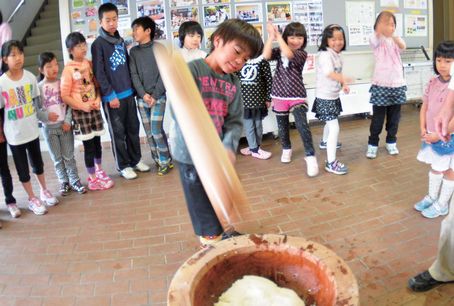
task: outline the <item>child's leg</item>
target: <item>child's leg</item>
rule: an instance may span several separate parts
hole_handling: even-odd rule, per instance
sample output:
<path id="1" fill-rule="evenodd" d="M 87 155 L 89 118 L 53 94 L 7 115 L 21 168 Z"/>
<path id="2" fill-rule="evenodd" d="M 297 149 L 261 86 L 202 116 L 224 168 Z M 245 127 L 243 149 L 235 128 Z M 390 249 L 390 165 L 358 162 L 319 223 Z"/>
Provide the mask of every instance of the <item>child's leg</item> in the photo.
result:
<path id="1" fill-rule="evenodd" d="M 327 145 L 327 160 L 330 164 L 336 160 L 336 153 L 338 138 L 339 132 L 339 128 L 338 119 L 334 119 L 326 122 L 325 129 L 328 129 L 328 136 L 326 141 Z"/>
<path id="2" fill-rule="evenodd" d="M 276 113 L 276 116 L 278 128 L 278 132 L 279 138 L 281 142 L 282 147 L 284 150 L 289 149 L 291 149 L 291 143 L 289 135 L 289 114 L 287 113 Z"/>
<path id="3" fill-rule="evenodd" d="M 50 157 L 54 163 L 55 172 L 60 183 L 69 182 L 66 169 L 65 168 L 65 164 L 62 153 L 61 139 L 63 132 L 61 129 L 50 129 L 44 126 L 43 131 L 44 137 L 48 146 L 49 150 Z"/>
<path id="4" fill-rule="evenodd" d="M 29 200 L 36 197 L 33 191 L 32 186 L 30 182 L 29 167 L 27 158 L 26 143 L 21 145 L 10 145 L 10 147 L 13 157 L 14 162 L 19 179 L 22 184 L 24 189 L 28 196 Z"/>
<path id="5" fill-rule="evenodd" d="M 454 190 L 454 172 L 451 168 L 443 173 L 444 178 L 443 181 L 438 199 L 438 200 L 433 204 L 438 206 L 436 207 L 439 211 L 443 211 L 449 208 L 449 202 L 453 194 Z"/>
<path id="6" fill-rule="evenodd" d="M 306 115 L 307 111 L 307 108 L 300 106 L 296 106 L 292 112 L 295 118 L 295 124 L 302 140 L 305 148 L 305 152 L 306 156 L 311 156 L 315 155 L 315 151 L 313 145 L 312 135 L 309 126 Z"/>
<path id="7" fill-rule="evenodd" d="M 145 131 L 150 149 L 152 157 L 152 158 L 158 166 L 159 164 L 159 159 L 156 153 L 157 149 L 156 147 L 156 143 L 154 141 L 151 130 L 151 108 L 141 99 L 139 99 L 137 103 L 142 122 L 143 127 Z"/>
<path id="8" fill-rule="evenodd" d="M 163 121 L 165 112 L 166 104 L 166 98 L 162 98 L 157 100 L 156 104 L 152 107 L 151 122 L 151 130 L 152 136 L 156 145 L 156 154 L 158 157 L 160 167 L 166 167 L 171 162 L 171 158 L 168 144 L 167 137 L 163 128 Z"/>
<path id="9" fill-rule="evenodd" d="M 101 138 L 100 136 L 96 136 L 92 139 L 93 143 L 94 153 L 94 158 L 95 170 L 97 171 L 102 170 L 102 149 Z"/>
<path id="10" fill-rule="evenodd" d="M 386 112 L 387 112 L 387 106 L 379 106 L 373 105 L 373 114 L 370 126 L 370 134 L 368 144 L 374 146 L 378 146 L 379 142 L 379 136 L 382 130 Z"/>
<path id="11" fill-rule="evenodd" d="M 256 136 L 257 146 L 260 147 L 262 142 L 263 132 L 262 116 L 260 112 L 256 112 L 256 115 L 254 119 L 255 130 Z"/>
<path id="12" fill-rule="evenodd" d="M 126 104 L 126 110 L 127 112 L 124 123 L 127 149 L 128 156 L 130 161 L 130 166 L 133 167 L 139 163 L 141 159 L 141 153 L 139 133 L 140 129 L 140 123 L 137 114 L 137 109 L 135 100 L 133 96 L 127 97 L 129 98 L 122 99 L 122 103 Z"/>
<path id="13" fill-rule="evenodd" d="M 95 160 L 95 138 L 97 137 L 91 138 L 93 139 L 83 141 L 84 151 L 84 159 L 86 168 L 89 176 L 92 180 L 96 179 L 96 172 L 94 158 Z"/>
<path id="14" fill-rule="evenodd" d="M 79 174 L 78 176 L 78 171 L 74 155 L 74 136 L 71 130 L 67 132 L 62 131 L 62 135 L 60 137 L 60 144 L 62 156 L 65 166 L 67 175 L 69 179 L 69 183 L 73 186 L 76 182 L 80 181 Z"/>
<path id="15" fill-rule="evenodd" d="M 437 200 L 439 195 L 441 185 L 443 181 L 443 172 L 439 172 L 432 169 L 429 173 L 428 195 L 433 202 Z"/>
<path id="16" fill-rule="evenodd" d="M 16 201 L 14 197 L 13 196 L 13 184 L 11 174 L 8 166 L 7 145 L 6 141 L 1 143 L 0 144 L 0 173 L 2 181 L 3 190 L 5 198 L 5 202 L 7 205 L 16 203 Z"/>
<path id="17" fill-rule="evenodd" d="M 209 199 L 201 182 L 197 172 L 193 165 L 179 163 L 178 167 L 179 169 L 181 182 L 183 187 L 185 197 L 195 234 L 199 236 L 218 236 L 223 233 L 223 229 L 217 217 Z"/>
<path id="18" fill-rule="evenodd" d="M 326 122 L 324 128 L 323 132 L 322 141 L 322 142 L 327 143 L 329 131 L 329 126 Z"/>
<path id="19" fill-rule="evenodd" d="M 391 105 L 386 107 L 386 118 L 387 116 L 386 125 L 387 136 L 386 139 L 386 143 L 396 143 L 397 139 L 396 134 L 397 136 L 398 127 L 400 119 L 401 107 L 400 103 L 396 105 Z"/>
<path id="20" fill-rule="evenodd" d="M 258 146 L 259 146 L 257 139 L 257 134 L 255 130 L 255 121 L 252 117 L 247 119 L 243 119 L 245 133 L 249 148 L 251 151 L 258 150 Z"/>

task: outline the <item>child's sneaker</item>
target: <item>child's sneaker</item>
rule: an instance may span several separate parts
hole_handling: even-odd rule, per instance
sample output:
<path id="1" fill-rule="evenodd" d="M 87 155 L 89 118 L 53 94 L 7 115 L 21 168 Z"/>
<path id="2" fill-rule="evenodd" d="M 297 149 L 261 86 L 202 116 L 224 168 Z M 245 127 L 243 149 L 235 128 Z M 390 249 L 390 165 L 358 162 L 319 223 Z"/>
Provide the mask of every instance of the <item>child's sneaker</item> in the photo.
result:
<path id="1" fill-rule="evenodd" d="M 399 153 L 399 149 L 398 151 L 396 143 L 386 143 L 385 147 L 386 147 L 387 150 L 390 155 L 398 155 Z"/>
<path id="2" fill-rule="evenodd" d="M 97 178 L 104 182 L 104 185 L 107 189 L 110 188 L 114 186 L 114 181 L 108 176 L 104 170 L 100 169 L 101 170 L 97 170 L 96 173 L 95 172 Z"/>
<path id="3" fill-rule="evenodd" d="M 377 156 L 378 148 L 377 146 L 369 145 L 368 146 L 366 156 L 367 158 L 371 159 L 375 159 Z"/>
<path id="4" fill-rule="evenodd" d="M 14 203 L 12 204 L 7 204 L 7 207 L 12 217 L 13 218 L 17 218 L 21 216 L 21 212 L 17 205 Z"/>
<path id="5" fill-rule="evenodd" d="M 61 196 L 65 196 L 69 194 L 71 190 L 70 186 L 68 182 L 64 182 L 60 184 L 59 192 Z"/>
<path id="6" fill-rule="evenodd" d="M 137 178 L 137 175 L 131 167 L 127 167 L 120 171 L 121 177 L 122 175 L 125 179 L 130 180 Z"/>
<path id="7" fill-rule="evenodd" d="M 49 190 L 45 189 L 40 191 L 40 200 L 48 206 L 53 206 L 58 204 L 59 202 L 57 198 L 53 196 Z"/>
<path id="8" fill-rule="evenodd" d="M 105 181 L 102 180 L 97 177 L 93 179 L 90 177 L 88 177 L 88 189 L 92 191 L 103 190 L 109 189 L 105 187 Z"/>
<path id="9" fill-rule="evenodd" d="M 199 236 L 200 243 L 201 243 L 203 247 L 204 247 L 215 244 L 217 242 L 221 241 L 222 239 L 222 235 L 217 235 L 219 236 Z"/>
<path id="10" fill-rule="evenodd" d="M 432 205 L 435 201 L 431 199 L 427 194 L 423 199 L 414 205 L 415 210 L 419 211 L 420 212 L 424 211 L 426 209 Z"/>
<path id="11" fill-rule="evenodd" d="M 433 218 L 438 218 L 436 217 L 447 215 L 449 211 L 449 209 L 447 206 L 444 208 L 439 208 L 437 202 L 434 203 L 434 204 L 425 209 L 421 212 L 424 217 L 432 219 Z"/>
<path id="12" fill-rule="evenodd" d="M 150 171 L 151 168 L 148 165 L 141 161 L 140 161 L 135 165 L 134 170 L 136 170 L 140 172 L 146 172 Z"/>
<path id="13" fill-rule="evenodd" d="M 348 173 L 348 168 L 342 163 L 337 160 L 334 161 L 330 163 L 328 162 L 325 163 L 325 170 L 332 173 L 340 175 L 343 175 Z"/>
<path id="14" fill-rule="evenodd" d="M 309 177 L 313 177 L 319 174 L 319 169 L 316 157 L 314 156 L 306 156 L 305 159 L 307 166 L 307 174 Z"/>
<path id="15" fill-rule="evenodd" d="M 48 212 L 47 211 L 46 207 L 41 202 L 38 198 L 34 197 L 30 199 L 29 200 L 29 208 L 34 214 L 39 215 L 43 215 Z"/>
<path id="16" fill-rule="evenodd" d="M 83 186 L 81 182 L 80 181 L 80 180 L 77 181 L 73 184 L 71 186 L 72 189 L 80 194 L 82 194 L 86 193 L 86 189 L 84 185 Z"/>
<path id="17" fill-rule="evenodd" d="M 292 153 L 292 149 L 283 149 L 281 157 L 281 162 L 284 163 L 290 163 L 291 161 Z"/>
<path id="18" fill-rule="evenodd" d="M 160 176 L 163 176 L 169 173 L 172 168 L 173 170 L 173 164 L 169 164 L 169 165 L 160 166 L 159 165 L 158 170 L 157 174 Z"/>
<path id="19" fill-rule="evenodd" d="M 252 157 L 259 159 L 265 160 L 270 158 L 272 155 L 272 153 L 267 151 L 265 151 L 259 148 L 257 153 L 253 152 L 251 152 Z"/>
<path id="20" fill-rule="evenodd" d="M 319 146 L 319 148 L 323 150 L 327 149 L 327 142 L 325 142 L 322 140 L 321 139 Z M 342 144 L 339 142 L 337 142 L 336 148 L 338 149 L 342 147 Z"/>
<path id="21" fill-rule="evenodd" d="M 240 153 L 243 155 L 247 156 L 251 155 L 252 152 L 250 151 L 249 147 L 244 147 L 246 148 L 240 149 Z"/>

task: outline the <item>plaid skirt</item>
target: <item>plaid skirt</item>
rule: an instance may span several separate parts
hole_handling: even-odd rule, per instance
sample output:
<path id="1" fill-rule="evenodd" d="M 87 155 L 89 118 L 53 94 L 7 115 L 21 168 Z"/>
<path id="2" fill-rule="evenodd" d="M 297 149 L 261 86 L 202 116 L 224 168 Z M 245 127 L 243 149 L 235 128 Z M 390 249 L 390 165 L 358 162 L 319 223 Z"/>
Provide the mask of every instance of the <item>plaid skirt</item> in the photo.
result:
<path id="1" fill-rule="evenodd" d="M 371 94 L 370 103 L 376 106 L 385 106 L 402 104 L 406 102 L 406 92 L 407 88 L 406 86 L 396 87 L 387 87 L 372 85 L 369 91 Z"/>
<path id="2" fill-rule="evenodd" d="M 312 112 L 315 113 L 315 117 L 322 121 L 328 121 L 332 120 L 337 119 L 341 112 L 343 111 L 341 102 L 339 98 L 332 100 L 316 98 L 312 107 Z"/>
<path id="3" fill-rule="evenodd" d="M 103 125 L 103 119 L 100 110 L 93 110 L 88 113 L 83 111 L 77 110 L 72 110 L 73 120 L 73 126 L 74 134 L 76 139 L 82 141 L 89 140 L 97 136 L 102 136 L 105 132 Z"/>

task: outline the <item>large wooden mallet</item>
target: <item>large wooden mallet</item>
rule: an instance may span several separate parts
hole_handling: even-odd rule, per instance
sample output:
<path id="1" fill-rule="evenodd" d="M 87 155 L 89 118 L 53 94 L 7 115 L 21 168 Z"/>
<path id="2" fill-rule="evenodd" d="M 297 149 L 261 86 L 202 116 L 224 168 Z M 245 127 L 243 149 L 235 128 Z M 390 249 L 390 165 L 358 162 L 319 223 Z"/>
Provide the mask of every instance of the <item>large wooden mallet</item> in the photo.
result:
<path id="1" fill-rule="evenodd" d="M 176 119 L 180 127 L 189 152 L 202 183 L 217 216 L 225 232 L 232 232 L 234 223 L 239 221 L 238 209 L 248 207 L 245 192 L 217 132 L 213 122 L 204 104 L 200 93 L 196 85 L 193 77 L 186 63 L 177 50 L 168 49 L 162 45 L 156 44 L 154 50 L 161 77 L 163 81 Z"/>

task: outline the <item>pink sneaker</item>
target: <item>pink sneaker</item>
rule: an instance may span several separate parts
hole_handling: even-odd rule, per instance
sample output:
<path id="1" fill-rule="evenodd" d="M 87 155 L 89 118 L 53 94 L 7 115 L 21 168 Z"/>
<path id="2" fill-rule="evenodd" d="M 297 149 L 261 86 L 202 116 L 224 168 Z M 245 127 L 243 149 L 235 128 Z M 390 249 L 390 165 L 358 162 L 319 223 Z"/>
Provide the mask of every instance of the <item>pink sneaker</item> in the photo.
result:
<path id="1" fill-rule="evenodd" d="M 93 191 L 100 190 L 104 190 L 109 189 L 105 187 L 105 182 L 100 179 L 97 177 L 94 179 L 93 179 L 90 177 L 88 177 L 88 188 Z"/>
<path id="2" fill-rule="evenodd" d="M 96 171 L 96 177 L 102 181 L 103 181 L 104 185 L 105 185 L 106 189 L 110 188 L 114 186 L 114 181 L 106 174 L 104 170 L 101 169 Z"/>
<path id="3" fill-rule="evenodd" d="M 265 160 L 270 158 L 272 155 L 272 153 L 267 151 L 265 151 L 259 148 L 258 152 L 257 153 L 253 152 L 251 152 L 252 157 L 259 159 Z"/>
<path id="4" fill-rule="evenodd" d="M 251 155 L 252 152 L 250 151 L 249 147 L 246 147 L 240 150 L 240 152 L 241 154 L 247 156 Z"/>

